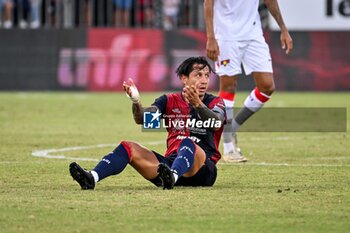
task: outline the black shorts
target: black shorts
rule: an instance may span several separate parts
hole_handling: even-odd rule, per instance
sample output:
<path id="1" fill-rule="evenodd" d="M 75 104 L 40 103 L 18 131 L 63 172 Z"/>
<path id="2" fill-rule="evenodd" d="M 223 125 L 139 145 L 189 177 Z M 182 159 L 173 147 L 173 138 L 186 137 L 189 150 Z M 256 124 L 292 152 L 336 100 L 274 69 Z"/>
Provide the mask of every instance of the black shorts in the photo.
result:
<path id="1" fill-rule="evenodd" d="M 217 170 L 216 166 L 214 162 L 208 158 L 207 158 L 205 162 L 205 163 L 194 176 L 190 177 L 179 177 L 179 178 L 175 184 L 175 186 L 211 186 L 215 183 L 217 175 Z M 167 157 L 165 157 L 153 151 L 157 158 L 160 163 L 164 163 L 168 165 L 170 168 L 177 155 L 178 154 L 173 154 Z M 159 177 L 157 175 L 157 177 L 151 180 L 150 181 L 157 186 L 161 186 L 161 181 Z"/>

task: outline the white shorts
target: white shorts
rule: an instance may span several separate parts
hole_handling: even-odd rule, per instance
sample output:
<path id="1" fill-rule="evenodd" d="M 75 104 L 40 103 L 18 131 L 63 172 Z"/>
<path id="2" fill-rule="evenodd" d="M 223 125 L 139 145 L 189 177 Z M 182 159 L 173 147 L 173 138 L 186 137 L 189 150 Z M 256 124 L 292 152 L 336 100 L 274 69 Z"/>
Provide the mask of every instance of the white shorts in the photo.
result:
<path id="1" fill-rule="evenodd" d="M 269 48 L 263 36 L 261 37 L 253 40 L 239 41 L 228 41 L 218 40 L 218 44 L 220 52 L 218 60 L 215 64 L 216 72 L 219 76 L 225 75 L 232 76 L 242 73 L 241 65 L 242 63 L 246 76 L 254 72 L 266 72 L 273 73 L 272 62 Z"/>

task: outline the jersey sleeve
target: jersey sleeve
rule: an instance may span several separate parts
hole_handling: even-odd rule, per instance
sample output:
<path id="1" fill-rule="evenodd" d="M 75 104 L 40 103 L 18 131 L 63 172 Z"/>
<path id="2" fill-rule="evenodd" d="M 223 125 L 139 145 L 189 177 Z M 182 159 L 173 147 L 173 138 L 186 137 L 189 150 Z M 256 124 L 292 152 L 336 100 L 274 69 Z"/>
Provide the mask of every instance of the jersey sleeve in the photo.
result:
<path id="1" fill-rule="evenodd" d="M 167 97 L 166 95 L 163 95 L 161 96 L 155 100 L 153 104 L 152 105 L 152 106 L 156 106 L 162 114 L 165 114 L 166 113 Z"/>
<path id="2" fill-rule="evenodd" d="M 223 116 L 225 120 L 226 123 L 226 111 L 224 102 L 222 98 L 218 97 L 217 97 L 213 99 L 208 106 L 208 108 L 217 113 Z"/>

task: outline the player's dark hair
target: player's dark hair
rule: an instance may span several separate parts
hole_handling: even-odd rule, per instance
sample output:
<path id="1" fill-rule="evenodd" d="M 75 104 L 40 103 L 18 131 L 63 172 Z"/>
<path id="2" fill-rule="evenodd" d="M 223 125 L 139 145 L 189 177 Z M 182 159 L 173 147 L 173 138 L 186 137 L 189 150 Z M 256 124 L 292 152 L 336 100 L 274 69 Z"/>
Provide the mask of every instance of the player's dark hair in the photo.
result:
<path id="1" fill-rule="evenodd" d="M 202 69 L 207 66 L 209 69 L 209 73 L 213 72 L 213 70 L 211 66 L 205 57 L 201 56 L 199 57 L 191 57 L 182 62 L 177 69 L 176 72 L 176 73 L 180 79 L 182 75 L 189 76 L 189 75 L 194 69 L 193 65 L 195 64 L 199 64 L 202 65 Z"/>

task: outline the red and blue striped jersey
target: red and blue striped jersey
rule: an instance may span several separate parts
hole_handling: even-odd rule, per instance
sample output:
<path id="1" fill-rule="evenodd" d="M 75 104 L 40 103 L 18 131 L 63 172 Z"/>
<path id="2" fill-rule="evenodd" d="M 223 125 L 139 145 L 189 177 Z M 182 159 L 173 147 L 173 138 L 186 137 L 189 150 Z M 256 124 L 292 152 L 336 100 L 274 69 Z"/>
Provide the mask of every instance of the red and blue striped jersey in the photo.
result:
<path id="1" fill-rule="evenodd" d="M 209 158 L 215 163 L 217 163 L 221 157 L 221 155 L 218 148 L 223 129 L 223 123 L 220 129 L 215 131 L 205 126 L 196 124 L 197 121 L 201 121 L 196 109 L 190 104 L 183 99 L 181 92 L 178 93 L 174 93 L 163 95 L 155 100 L 155 101 L 152 105 L 157 107 L 162 114 L 163 126 L 168 130 L 167 145 L 167 150 L 165 154 L 166 157 L 172 154 L 177 153 L 177 149 L 182 139 L 189 138 L 202 148 L 205 152 L 208 158 Z M 223 115 L 226 120 L 225 105 L 222 98 L 206 93 L 202 101 L 207 107 L 215 112 Z M 214 122 L 206 122 L 210 124 Z"/>

